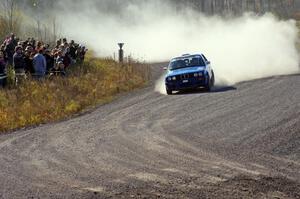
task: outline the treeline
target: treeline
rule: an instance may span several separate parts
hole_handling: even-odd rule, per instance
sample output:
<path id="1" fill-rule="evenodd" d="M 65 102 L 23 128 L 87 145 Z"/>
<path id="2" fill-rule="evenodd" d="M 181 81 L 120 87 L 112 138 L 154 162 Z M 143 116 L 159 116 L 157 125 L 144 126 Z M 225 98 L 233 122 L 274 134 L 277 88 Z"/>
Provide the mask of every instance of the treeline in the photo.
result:
<path id="1" fill-rule="evenodd" d="M 151 3 L 162 4 L 169 2 L 174 6 L 179 9 L 183 7 L 191 7 L 197 10 L 210 15 L 219 14 L 223 15 L 230 14 L 239 15 L 245 12 L 249 12 L 249 11 L 262 14 L 268 12 L 273 12 L 279 16 L 288 18 L 293 17 L 300 17 L 300 0 L 152 0 Z M 76 7 L 77 4 L 83 5 L 87 5 L 87 7 L 97 7 L 101 11 L 121 12 L 123 8 L 130 4 L 138 4 L 149 3 L 149 0 L 103 0 L 99 1 L 95 0 L 85 0 L 84 3 L 80 0 L 53 0 L 49 1 L 43 0 L 0 0 L 3 2 L 8 2 L 8 4 L 16 4 L 23 9 L 33 11 L 33 13 L 43 12 L 48 13 L 48 12 L 52 13 L 59 10 L 60 8 L 65 7 L 72 9 L 72 7 Z"/>
<path id="2" fill-rule="evenodd" d="M 197 10 L 209 15 L 219 14 L 224 15 L 229 15 L 227 14 L 236 15 L 240 15 L 246 12 L 254 12 L 259 14 L 263 14 L 267 12 L 271 12 L 281 17 L 288 18 L 296 17 L 300 13 L 296 13 L 300 11 L 300 0 L 169 0 L 174 3 L 179 10 L 183 6 L 189 6 Z"/>
<path id="3" fill-rule="evenodd" d="M 263 14 L 267 12 L 271 12 L 281 17 L 288 18 L 300 18 L 300 0 L 169 0 L 175 4 L 179 10 L 183 6 L 189 6 L 204 13 L 211 15 L 217 14 L 226 15 L 228 14 L 239 15 L 243 14 L 245 12 L 254 12 L 259 14 Z"/>
<path id="4" fill-rule="evenodd" d="M 240 15 L 246 12 L 254 12 L 259 14 L 263 14 L 267 12 L 271 12 L 280 17 L 287 18 L 296 18 L 300 20 L 300 0 L 150 0 L 100 0 L 85 0 L 84 2 L 81 0 L 53 0 L 49 1 L 43 0 L 0 0 L 0 38 L 2 38 L 9 33 L 12 32 L 20 34 L 28 32 L 28 30 L 24 30 L 24 26 L 28 28 L 28 20 L 26 20 L 27 24 L 22 24 L 22 20 L 29 17 L 32 21 L 29 34 L 45 40 L 55 41 L 59 31 L 58 29 L 59 22 L 62 22 L 61 17 L 67 12 L 74 10 L 74 12 L 85 12 L 85 9 L 96 8 L 101 12 L 105 12 L 108 14 L 113 14 L 122 13 L 127 6 L 131 4 L 141 5 L 141 10 L 144 4 L 154 3 L 157 6 L 162 6 L 169 5 L 168 2 L 178 10 L 189 7 L 208 15 Z M 79 9 L 84 6 L 83 10 Z"/>
<path id="5" fill-rule="evenodd" d="M 48 43 L 54 43 L 59 36 L 57 17 L 54 15 L 50 14 L 50 12 L 54 6 L 55 1 L 35 0 L 0 0 L 0 40 L 4 40 L 10 33 L 15 33 L 21 37 L 25 38 L 33 36 L 38 40 L 42 40 Z"/>

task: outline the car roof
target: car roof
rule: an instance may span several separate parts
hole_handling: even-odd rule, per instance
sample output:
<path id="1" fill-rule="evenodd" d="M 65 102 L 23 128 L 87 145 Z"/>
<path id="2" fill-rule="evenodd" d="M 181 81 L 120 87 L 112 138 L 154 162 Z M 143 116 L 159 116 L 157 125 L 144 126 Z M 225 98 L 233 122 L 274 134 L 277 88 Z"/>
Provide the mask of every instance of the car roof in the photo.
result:
<path id="1" fill-rule="evenodd" d="M 182 56 L 176 57 L 172 59 L 172 61 L 177 60 L 183 59 L 196 58 L 201 57 L 202 59 L 202 54 L 183 54 Z"/>

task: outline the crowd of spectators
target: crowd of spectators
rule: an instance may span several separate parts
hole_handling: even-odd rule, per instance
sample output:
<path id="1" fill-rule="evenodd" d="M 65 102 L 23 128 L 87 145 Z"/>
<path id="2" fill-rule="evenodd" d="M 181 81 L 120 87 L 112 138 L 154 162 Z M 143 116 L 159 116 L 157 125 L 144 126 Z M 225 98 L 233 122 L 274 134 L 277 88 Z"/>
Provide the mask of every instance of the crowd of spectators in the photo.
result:
<path id="1" fill-rule="evenodd" d="M 7 77 L 6 73 L 8 66 L 12 66 L 15 72 L 16 76 L 30 76 L 37 79 L 43 79 L 46 75 L 66 76 L 65 69 L 76 63 L 83 63 L 87 49 L 82 45 L 77 44 L 72 39 L 69 43 L 66 38 L 57 40 L 54 47 L 50 47 L 50 45 L 46 44 L 41 41 L 37 41 L 33 38 L 29 38 L 23 41 L 11 34 L 3 42 L 0 47 L 0 87 L 4 87 Z"/>

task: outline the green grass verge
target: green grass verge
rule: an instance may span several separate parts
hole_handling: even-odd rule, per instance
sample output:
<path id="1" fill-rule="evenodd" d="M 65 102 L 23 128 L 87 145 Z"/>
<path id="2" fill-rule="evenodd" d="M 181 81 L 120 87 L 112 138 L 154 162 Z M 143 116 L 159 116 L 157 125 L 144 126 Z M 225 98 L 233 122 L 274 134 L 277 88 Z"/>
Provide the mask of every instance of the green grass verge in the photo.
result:
<path id="1" fill-rule="evenodd" d="M 58 78 L 41 82 L 31 80 L 27 80 L 22 84 L 17 87 L 9 88 L 0 90 L 0 132 L 5 132 L 16 129 L 60 120 L 71 116 L 94 106 L 109 102 L 118 94 L 123 92 L 127 92 L 144 86 L 149 78 L 149 70 L 148 66 L 144 64 L 134 63 L 121 66 L 112 60 L 88 57 L 84 65 L 80 66 L 74 66 L 70 74 L 67 78 Z"/>

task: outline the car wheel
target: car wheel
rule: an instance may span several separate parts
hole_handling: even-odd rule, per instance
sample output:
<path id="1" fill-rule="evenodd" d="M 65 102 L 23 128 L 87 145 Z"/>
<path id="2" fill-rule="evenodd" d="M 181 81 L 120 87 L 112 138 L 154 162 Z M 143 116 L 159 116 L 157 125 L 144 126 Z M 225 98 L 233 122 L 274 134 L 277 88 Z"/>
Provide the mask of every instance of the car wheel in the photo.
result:
<path id="1" fill-rule="evenodd" d="M 211 87 L 214 87 L 215 83 L 215 78 L 214 71 L 212 71 L 212 80 Z"/>
<path id="2" fill-rule="evenodd" d="M 173 91 L 169 89 L 166 89 L 166 91 L 168 95 L 172 95 Z"/>
<path id="3" fill-rule="evenodd" d="M 212 87 L 212 82 L 213 84 L 212 79 L 213 78 L 210 78 L 207 85 L 205 87 L 205 91 L 210 92 Z"/>

